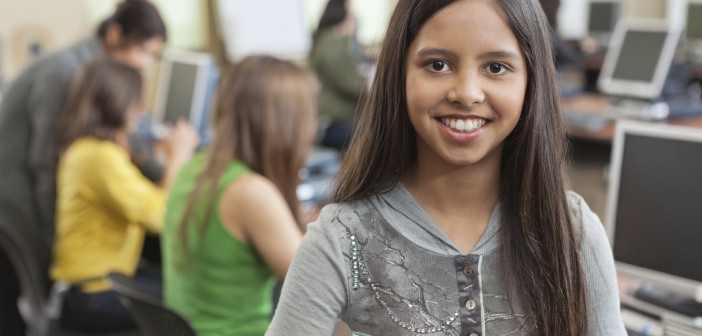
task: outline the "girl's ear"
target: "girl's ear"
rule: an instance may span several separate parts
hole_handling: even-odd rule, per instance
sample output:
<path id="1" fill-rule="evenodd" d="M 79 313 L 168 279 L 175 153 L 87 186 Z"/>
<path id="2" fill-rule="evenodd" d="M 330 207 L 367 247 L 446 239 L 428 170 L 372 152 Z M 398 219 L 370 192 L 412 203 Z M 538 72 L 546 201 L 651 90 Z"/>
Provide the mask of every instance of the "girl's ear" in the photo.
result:
<path id="1" fill-rule="evenodd" d="M 123 36 L 122 35 L 122 30 L 120 25 L 116 23 L 111 23 L 108 27 L 105 34 L 105 44 L 111 49 L 117 47 L 121 45 Z"/>

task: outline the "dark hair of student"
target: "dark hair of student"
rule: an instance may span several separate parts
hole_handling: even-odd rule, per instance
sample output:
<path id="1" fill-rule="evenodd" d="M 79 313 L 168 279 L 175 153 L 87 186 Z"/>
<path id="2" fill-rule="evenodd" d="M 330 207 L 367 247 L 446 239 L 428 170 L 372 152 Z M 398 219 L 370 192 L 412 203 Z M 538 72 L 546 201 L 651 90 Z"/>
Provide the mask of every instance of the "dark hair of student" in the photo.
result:
<path id="1" fill-rule="evenodd" d="M 506 138 L 502 156 L 500 196 L 503 222 L 502 233 L 502 248 L 508 284 L 525 284 L 517 290 L 509 286 L 509 297 L 516 297 L 523 306 L 536 335 L 585 335 L 587 328 L 585 291 L 576 235 L 571 218 L 564 183 L 564 167 L 567 156 L 567 139 L 560 109 L 548 22 L 537 0 L 494 0 L 495 7 L 509 24 L 519 44 L 527 65 L 528 81 L 520 120 L 511 134 Z M 338 202 L 349 201 L 388 191 L 398 183 L 398 179 L 416 160 L 416 134 L 409 120 L 406 103 L 406 61 L 409 48 L 424 23 L 440 10 L 454 1 L 448 0 L 423 1 L 419 0 L 400 0 L 392 17 L 381 52 L 373 87 L 359 115 L 352 140 L 337 177 L 337 188 L 333 201 Z"/>
<path id="2" fill-rule="evenodd" d="M 108 140 L 114 140 L 115 133 L 126 125 L 129 113 L 140 104 L 142 96 L 142 77 L 138 70 L 122 62 L 107 58 L 102 58 L 86 65 L 73 82 L 69 94 L 65 108 L 58 122 L 58 130 L 59 142 L 62 149 L 66 149 L 71 143 L 81 137 L 88 136 Z"/>
<path id="3" fill-rule="evenodd" d="M 299 172 L 304 164 L 315 134 L 319 85 L 316 78 L 311 72 L 302 69 L 289 62 L 266 56 L 251 56 L 233 66 L 220 85 L 215 108 L 214 121 L 216 136 L 208 152 L 208 160 L 192 191 L 179 228 L 180 241 L 187 247 L 186 230 L 195 212 L 195 205 L 207 194 L 205 214 L 196 219 L 200 232 L 204 231 L 217 205 L 214 200 L 217 193 L 216 183 L 228 165 L 235 160 L 239 160 L 254 171 L 270 180 L 278 188 L 296 219 L 300 221 L 299 201 L 296 195 L 296 189 L 299 182 Z"/>
<path id="4" fill-rule="evenodd" d="M 153 4 L 145 0 L 123 0 L 117 7 L 114 13 L 100 24 L 97 31 L 98 36 L 102 39 L 104 39 L 108 29 L 111 25 L 115 24 L 119 26 L 125 43 L 129 45 L 138 44 L 155 37 L 161 37 L 165 42 L 167 39 L 167 34 L 166 27 L 158 10 Z"/>
<path id="5" fill-rule="evenodd" d="M 347 14 L 347 0 L 329 0 L 326 5 L 318 24 L 317 31 L 320 31 L 327 28 L 332 27 L 342 22 L 346 18 Z"/>
<path id="6" fill-rule="evenodd" d="M 347 16 L 347 0 L 329 0 L 327 3 L 321 16 L 316 30 L 313 35 L 313 40 L 314 44 L 316 44 L 319 34 L 325 30 L 335 26 L 342 22 Z"/>

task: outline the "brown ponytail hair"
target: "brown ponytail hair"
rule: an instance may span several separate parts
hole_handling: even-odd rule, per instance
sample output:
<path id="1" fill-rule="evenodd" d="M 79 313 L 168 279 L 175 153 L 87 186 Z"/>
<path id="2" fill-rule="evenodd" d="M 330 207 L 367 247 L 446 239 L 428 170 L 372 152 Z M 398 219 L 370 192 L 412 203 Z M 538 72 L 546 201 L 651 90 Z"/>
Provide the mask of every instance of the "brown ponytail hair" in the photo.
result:
<path id="1" fill-rule="evenodd" d="M 179 231 L 181 242 L 187 247 L 186 238 L 187 226 L 193 224 L 193 218 L 198 218 L 198 226 L 201 233 L 205 230 L 216 207 L 215 201 L 217 182 L 228 165 L 238 159 L 255 172 L 271 180 L 281 193 L 296 219 L 300 220 L 299 202 L 296 195 L 296 189 L 299 182 L 299 172 L 304 164 L 315 133 L 319 84 L 311 72 L 301 69 L 289 62 L 266 56 L 251 56 L 235 65 L 226 75 L 218 90 L 214 117 L 216 136 L 209 150 L 206 166 L 198 178 L 189 199 L 180 224 Z M 196 206 L 202 202 L 204 197 L 206 205 L 204 216 L 194 216 Z"/>

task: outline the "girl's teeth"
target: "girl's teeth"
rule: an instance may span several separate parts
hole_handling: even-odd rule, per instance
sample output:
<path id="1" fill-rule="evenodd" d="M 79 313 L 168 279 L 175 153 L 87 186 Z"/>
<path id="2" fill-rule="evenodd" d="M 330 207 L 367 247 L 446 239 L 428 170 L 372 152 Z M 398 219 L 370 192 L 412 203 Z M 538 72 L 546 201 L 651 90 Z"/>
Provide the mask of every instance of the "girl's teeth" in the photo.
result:
<path id="1" fill-rule="evenodd" d="M 462 132 L 466 131 L 467 132 L 473 131 L 482 127 L 487 123 L 484 119 L 472 119 L 468 120 L 460 119 L 446 118 L 442 118 L 442 123 L 454 130 Z"/>

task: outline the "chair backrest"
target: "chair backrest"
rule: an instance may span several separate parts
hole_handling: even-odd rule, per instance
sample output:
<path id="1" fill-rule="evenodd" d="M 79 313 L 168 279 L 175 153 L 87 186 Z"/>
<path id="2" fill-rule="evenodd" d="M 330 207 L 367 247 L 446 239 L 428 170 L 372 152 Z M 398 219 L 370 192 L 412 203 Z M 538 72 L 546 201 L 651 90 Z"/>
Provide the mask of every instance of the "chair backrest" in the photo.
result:
<path id="1" fill-rule="evenodd" d="M 18 212 L 7 206 L 3 202 L 0 206 L 0 252 L 6 256 L 13 269 L 8 273 L 3 269 L 3 276 L 16 276 L 20 289 L 18 301 L 18 309 L 28 329 L 27 335 L 40 335 L 44 334 L 43 328 L 45 319 L 44 310 L 46 303 L 46 295 L 48 284 L 48 277 L 45 263 L 42 258 L 42 253 L 40 249 L 42 242 L 38 235 L 32 231 L 32 224 L 21 217 Z"/>
<path id="2" fill-rule="evenodd" d="M 138 325 L 141 332 L 146 335 L 196 336 L 196 333 L 187 320 L 174 311 L 164 306 L 161 302 L 140 290 L 139 286 L 131 279 L 121 274 L 112 273 L 107 278 L 111 285 L 113 291 L 116 293 L 120 300 L 130 312 Z"/>

